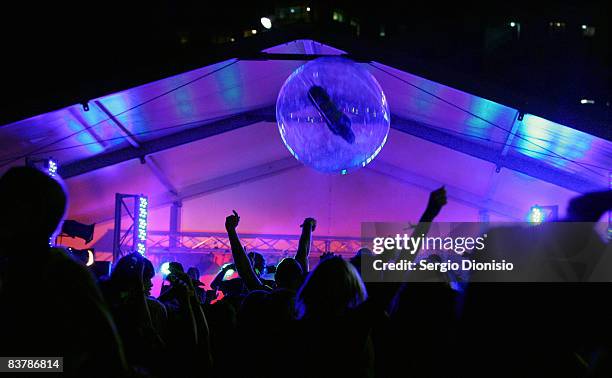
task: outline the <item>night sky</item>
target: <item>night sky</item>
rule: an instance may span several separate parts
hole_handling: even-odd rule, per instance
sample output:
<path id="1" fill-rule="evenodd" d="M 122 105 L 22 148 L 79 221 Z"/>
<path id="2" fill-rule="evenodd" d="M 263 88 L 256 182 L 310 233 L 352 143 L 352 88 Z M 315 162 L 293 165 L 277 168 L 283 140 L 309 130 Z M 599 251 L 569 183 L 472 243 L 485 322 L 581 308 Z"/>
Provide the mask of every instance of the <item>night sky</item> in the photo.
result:
<path id="1" fill-rule="evenodd" d="M 475 82 L 508 90 L 496 97 L 512 94 L 513 98 L 532 98 L 543 101 L 562 118 L 585 120 L 586 128 L 602 128 L 598 134 L 604 137 L 609 124 L 609 85 L 610 81 L 608 12 L 604 2 L 573 1 L 515 2 L 464 2 L 453 4 L 426 1 L 420 8 L 383 1 L 365 3 L 350 1 L 322 1 L 300 2 L 274 1 L 240 2 L 223 1 L 216 5 L 207 2 L 162 1 L 158 2 L 104 1 L 66 5 L 20 2 L 11 10 L 3 9 L 2 35 L 4 87 L 0 111 L 2 124 L 155 80 L 231 57 L 239 56 L 299 37 L 307 37 L 390 64 L 464 90 L 470 90 Z M 260 17 L 274 14 L 279 8 L 307 6 L 313 9 L 313 22 L 274 27 L 265 33 L 259 21 Z M 596 27 L 594 37 L 583 37 L 581 29 L 582 24 Z M 565 22 L 564 32 L 551 32 L 549 22 Z M 332 11 L 341 11 L 347 20 L 342 24 L 331 20 Z M 580 98 L 593 98 L 597 102 L 587 109 L 579 104 Z M 516 29 L 508 26 L 513 20 L 521 24 L 521 36 L 517 38 Z M 242 32 L 254 28 L 261 33 L 245 39 Z M 234 37 L 235 43 L 213 43 L 214 39 Z M 359 24 L 359 36 L 348 24 L 353 19 Z"/>

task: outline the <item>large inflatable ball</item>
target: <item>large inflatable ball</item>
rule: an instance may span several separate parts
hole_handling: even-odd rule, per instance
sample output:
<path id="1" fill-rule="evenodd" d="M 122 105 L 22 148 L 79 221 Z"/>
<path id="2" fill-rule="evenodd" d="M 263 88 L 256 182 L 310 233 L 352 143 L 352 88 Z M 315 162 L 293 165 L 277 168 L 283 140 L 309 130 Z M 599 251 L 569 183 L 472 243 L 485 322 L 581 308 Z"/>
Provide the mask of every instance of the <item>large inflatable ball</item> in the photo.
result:
<path id="1" fill-rule="evenodd" d="M 390 122 L 390 112 L 385 95 L 375 78 L 363 67 L 346 58 L 338 57 L 322 57 L 309 62 L 294 71 L 281 88 L 276 105 L 276 114 L 279 131 L 285 145 L 291 154 L 302 163 L 320 172 L 344 174 L 363 167 L 372 161 L 381 150 L 385 143 L 388 135 Z"/>

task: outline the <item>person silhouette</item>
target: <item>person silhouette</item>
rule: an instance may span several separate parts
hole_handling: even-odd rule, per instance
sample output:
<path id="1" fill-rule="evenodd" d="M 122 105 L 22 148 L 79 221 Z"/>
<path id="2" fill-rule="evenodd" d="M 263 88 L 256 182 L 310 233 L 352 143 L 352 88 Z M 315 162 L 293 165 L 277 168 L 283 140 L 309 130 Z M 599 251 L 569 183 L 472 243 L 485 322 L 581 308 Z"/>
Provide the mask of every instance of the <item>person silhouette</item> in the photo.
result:
<path id="1" fill-rule="evenodd" d="M 110 315 L 92 275 L 82 266 L 67 255 L 64 250 L 51 247 L 49 241 L 58 229 L 64 217 L 67 204 L 67 195 L 63 183 L 34 168 L 16 167 L 6 172 L 0 179 L 0 272 L 0 333 L 2 337 L 0 356 L 51 356 L 64 358 L 64 376 L 108 377 L 125 375 L 127 368 L 121 343 Z"/>

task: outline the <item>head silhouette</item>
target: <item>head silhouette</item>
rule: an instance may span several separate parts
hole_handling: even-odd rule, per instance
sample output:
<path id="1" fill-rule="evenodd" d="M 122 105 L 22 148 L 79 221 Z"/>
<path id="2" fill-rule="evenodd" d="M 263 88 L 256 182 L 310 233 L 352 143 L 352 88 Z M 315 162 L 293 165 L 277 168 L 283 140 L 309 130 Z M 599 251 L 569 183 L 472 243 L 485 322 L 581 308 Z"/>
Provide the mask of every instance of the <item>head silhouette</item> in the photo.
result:
<path id="1" fill-rule="evenodd" d="M 282 288 L 297 291 L 300 287 L 303 281 L 303 271 L 301 266 L 295 259 L 291 258 L 284 258 L 278 265 L 276 269 L 275 277 L 275 281 L 278 288 Z"/>
<path id="2" fill-rule="evenodd" d="M 575 222 L 597 222 L 602 217 L 604 213 L 612 209 L 612 190 L 587 193 L 572 199 L 569 204 L 567 210 L 567 220 Z"/>
<path id="3" fill-rule="evenodd" d="M 350 260 L 350 262 L 360 274 L 361 273 L 361 269 L 364 264 L 370 265 L 371 261 L 373 260 L 374 256 L 371 250 L 367 248 L 360 248 L 356 253 Z"/>
<path id="4" fill-rule="evenodd" d="M 299 318 L 320 319 L 341 316 L 351 309 L 362 303 L 367 297 L 365 286 L 358 273 L 354 267 L 340 257 L 330 257 L 320 262 L 317 266 L 308 276 L 297 294 L 296 307 Z"/>
<path id="5" fill-rule="evenodd" d="M 3 212 L 0 221 L 0 237 L 1 243 L 10 245 L 30 243 L 39 244 L 48 243 L 49 239 L 56 231 L 64 216 L 67 202 L 67 196 L 62 184 L 39 170 L 28 167 L 15 167 L 6 172 L 0 179 L 0 208 Z"/>
<path id="6" fill-rule="evenodd" d="M 248 256 L 255 271 L 255 272 L 258 276 L 264 274 L 265 264 L 265 259 L 262 254 L 255 252 L 250 252 L 249 251 Z"/>
<path id="7" fill-rule="evenodd" d="M 120 258 L 115 265 L 111 274 L 111 280 L 120 290 L 141 289 L 135 285 L 139 282 L 138 274 L 142 274 L 142 281 L 144 290 L 146 295 L 150 295 L 150 292 L 153 286 L 152 280 L 155 274 L 154 266 L 150 261 L 138 253 L 134 252 Z"/>
<path id="8" fill-rule="evenodd" d="M 189 267 L 187 271 L 187 275 L 193 280 L 198 281 L 200 278 L 200 273 L 198 268 L 191 266 L 193 267 Z"/>

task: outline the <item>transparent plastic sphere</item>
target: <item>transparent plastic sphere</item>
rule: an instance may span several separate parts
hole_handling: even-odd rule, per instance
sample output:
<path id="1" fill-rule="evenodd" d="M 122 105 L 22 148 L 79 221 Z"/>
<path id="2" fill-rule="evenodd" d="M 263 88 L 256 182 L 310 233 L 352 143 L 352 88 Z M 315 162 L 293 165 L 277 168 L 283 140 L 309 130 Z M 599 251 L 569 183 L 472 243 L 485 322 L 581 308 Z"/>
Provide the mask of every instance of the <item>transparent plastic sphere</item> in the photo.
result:
<path id="1" fill-rule="evenodd" d="M 276 106 L 276 114 L 279 131 L 285 145 L 291 154 L 304 164 L 320 172 L 345 174 L 365 166 L 373 160 L 385 144 L 388 135 L 390 122 L 390 111 L 384 94 L 379 84 L 369 72 L 349 59 L 338 57 L 323 57 L 309 62 L 297 69 L 285 82 L 279 93 Z"/>

